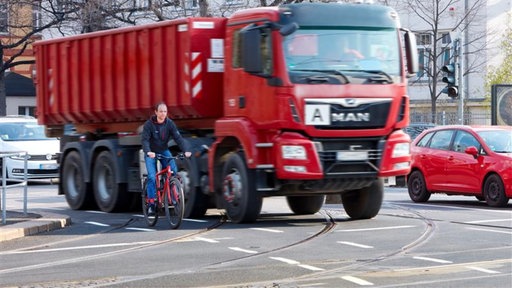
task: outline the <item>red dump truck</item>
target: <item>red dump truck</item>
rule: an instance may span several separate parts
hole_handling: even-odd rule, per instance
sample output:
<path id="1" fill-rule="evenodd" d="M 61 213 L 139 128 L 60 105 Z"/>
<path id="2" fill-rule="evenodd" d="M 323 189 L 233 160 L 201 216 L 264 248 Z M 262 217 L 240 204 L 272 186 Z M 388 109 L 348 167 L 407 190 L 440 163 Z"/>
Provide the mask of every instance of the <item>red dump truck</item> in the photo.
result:
<path id="1" fill-rule="evenodd" d="M 140 156 L 140 128 L 153 112 L 152 106 L 159 101 L 166 101 L 170 114 L 193 149 L 194 157 L 177 163 L 186 188 L 186 217 L 202 217 L 209 208 L 225 209 L 231 221 L 238 223 L 256 221 L 261 211 L 263 197 L 285 196 L 292 211 L 297 214 L 311 214 L 319 212 L 328 194 L 340 194 L 345 212 L 353 219 L 368 219 L 378 214 L 383 200 L 383 177 L 408 174 L 410 168 L 409 137 L 401 130 L 409 124 L 409 98 L 407 94 L 407 78 L 418 69 L 414 34 L 400 27 L 397 13 L 389 7 L 364 4 L 301 3 L 237 11 L 230 18 L 187 18 L 35 42 L 37 105 L 38 122 L 46 126 L 48 135 L 61 137 L 59 193 L 64 194 L 71 209 L 90 208 L 92 204 L 107 212 L 133 207 L 140 200 L 141 178 L 145 168 Z M 178 149 L 175 143 L 168 143 L 173 153 Z"/>

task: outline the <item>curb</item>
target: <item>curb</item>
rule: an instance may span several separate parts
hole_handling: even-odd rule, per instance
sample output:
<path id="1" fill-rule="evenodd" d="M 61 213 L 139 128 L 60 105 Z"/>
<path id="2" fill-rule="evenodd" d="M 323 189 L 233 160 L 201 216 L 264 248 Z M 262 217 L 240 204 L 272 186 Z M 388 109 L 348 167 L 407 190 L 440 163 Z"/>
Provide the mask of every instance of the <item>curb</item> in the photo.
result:
<path id="1" fill-rule="evenodd" d="M 10 225 L 4 227 L 0 227 L 0 242 L 11 240 L 27 236 L 50 231 L 63 228 L 71 224 L 71 219 L 69 216 L 65 216 L 57 214 L 47 213 L 40 213 L 41 217 L 36 219 L 21 222 Z"/>

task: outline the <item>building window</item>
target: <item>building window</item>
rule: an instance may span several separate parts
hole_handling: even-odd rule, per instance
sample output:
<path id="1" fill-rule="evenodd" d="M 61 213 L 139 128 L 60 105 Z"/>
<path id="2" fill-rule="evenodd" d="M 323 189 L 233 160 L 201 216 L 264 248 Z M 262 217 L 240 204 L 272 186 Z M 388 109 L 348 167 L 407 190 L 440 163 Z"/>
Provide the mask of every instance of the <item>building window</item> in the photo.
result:
<path id="1" fill-rule="evenodd" d="M 35 115 L 36 107 L 32 106 L 18 106 L 18 115 L 26 115 L 35 117 Z"/>
<path id="2" fill-rule="evenodd" d="M 431 70 L 433 66 L 431 62 L 435 60 L 438 64 L 438 68 L 449 63 L 451 58 L 451 45 L 452 41 L 449 32 L 440 32 L 435 40 L 430 33 L 417 33 L 417 39 L 419 63 L 419 70 L 417 73 L 417 80 L 423 81 L 427 81 L 427 78 L 434 74 Z M 432 55 L 433 45 L 435 45 L 438 47 L 437 51 L 441 51 L 441 53 L 437 55 Z"/>
<path id="3" fill-rule="evenodd" d="M 426 45 L 432 45 L 432 39 L 431 34 L 427 33 L 419 33 L 417 36 L 417 45 L 421 46 Z"/>
<path id="4" fill-rule="evenodd" d="M 419 68 L 417 74 L 418 79 L 420 80 L 421 78 L 428 77 L 430 68 L 430 64 L 431 50 L 430 48 L 419 48 L 418 50 L 418 54 L 419 60 L 418 58 Z"/>
<path id="5" fill-rule="evenodd" d="M 449 32 L 444 32 L 446 33 L 440 33 L 441 37 L 441 43 L 445 45 L 450 44 L 451 42 L 451 37 Z"/>
<path id="6" fill-rule="evenodd" d="M 0 3 L 0 33 L 4 33 L 8 32 L 8 4 L 6 3 Z"/>
<path id="7" fill-rule="evenodd" d="M 197 9 L 198 5 L 198 0 L 186 0 L 185 3 L 185 8 L 190 10 Z"/>

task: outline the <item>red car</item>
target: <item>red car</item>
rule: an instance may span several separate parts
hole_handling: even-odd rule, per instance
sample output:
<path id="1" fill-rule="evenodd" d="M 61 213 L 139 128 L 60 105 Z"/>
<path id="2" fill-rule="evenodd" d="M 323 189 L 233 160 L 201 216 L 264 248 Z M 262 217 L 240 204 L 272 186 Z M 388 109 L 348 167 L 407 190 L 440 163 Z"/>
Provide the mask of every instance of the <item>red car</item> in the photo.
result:
<path id="1" fill-rule="evenodd" d="M 432 193 L 444 193 L 450 195 L 459 195 L 474 196 L 481 201 L 485 201 L 489 206 L 498 207 L 506 206 L 512 195 L 512 126 L 439 126 L 426 130 L 416 137 L 411 146 L 412 161 L 410 173 L 407 180 L 409 196 L 415 202 L 427 202 Z"/>

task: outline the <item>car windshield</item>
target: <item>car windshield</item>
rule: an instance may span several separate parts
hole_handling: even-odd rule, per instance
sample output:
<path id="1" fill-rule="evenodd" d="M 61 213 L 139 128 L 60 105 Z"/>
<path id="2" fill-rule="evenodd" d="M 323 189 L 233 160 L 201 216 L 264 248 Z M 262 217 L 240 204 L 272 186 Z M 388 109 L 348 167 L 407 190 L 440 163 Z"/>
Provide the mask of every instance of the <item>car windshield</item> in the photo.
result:
<path id="1" fill-rule="evenodd" d="M 44 126 L 38 124 L 34 122 L 12 122 L 10 123 L 4 123 L 0 125 L 0 138 L 5 141 L 14 141 L 37 140 L 45 140 L 52 139 L 45 136 Z"/>
<path id="2" fill-rule="evenodd" d="M 392 29 L 358 30 L 338 28 L 334 29 L 313 29 L 306 27 L 287 37 L 283 43 L 286 57 L 286 63 L 290 73 L 304 71 L 337 71 L 344 74 L 354 75 L 355 73 L 369 77 L 375 77 L 375 73 L 392 77 L 400 76 L 400 47 L 397 32 Z"/>
<path id="3" fill-rule="evenodd" d="M 488 131 L 479 131 L 478 133 L 482 138 L 490 149 L 498 153 L 512 153 L 512 130 L 492 130 Z"/>

